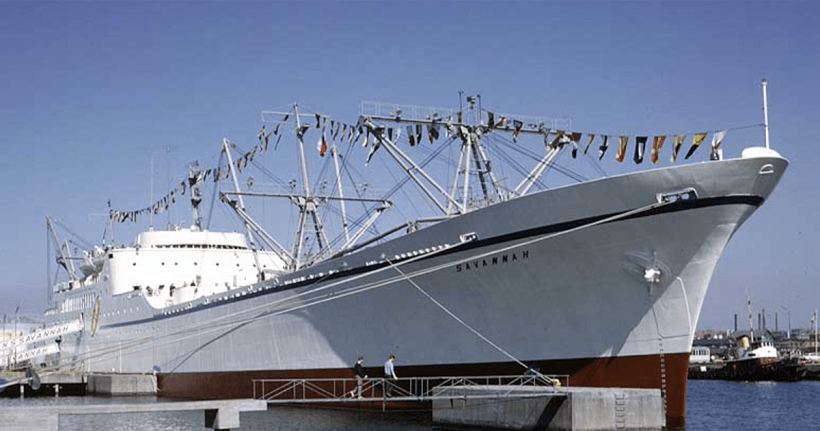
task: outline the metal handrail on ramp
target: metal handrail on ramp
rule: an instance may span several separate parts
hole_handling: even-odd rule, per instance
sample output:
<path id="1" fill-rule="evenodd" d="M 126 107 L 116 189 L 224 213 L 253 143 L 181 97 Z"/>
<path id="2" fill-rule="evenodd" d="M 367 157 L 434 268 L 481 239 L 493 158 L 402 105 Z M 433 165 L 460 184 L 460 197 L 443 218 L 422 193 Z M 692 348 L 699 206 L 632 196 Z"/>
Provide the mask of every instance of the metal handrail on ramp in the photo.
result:
<path id="1" fill-rule="evenodd" d="M 360 398 L 357 379 L 353 378 L 277 379 L 253 379 L 253 398 L 265 400 L 270 404 L 275 404 L 380 401 L 424 402 L 439 399 L 449 399 L 455 396 L 454 388 L 493 386 L 495 390 L 491 395 L 482 395 L 478 397 L 504 397 L 513 392 L 520 393 L 523 388 L 549 388 L 553 386 L 549 381 L 558 381 L 563 386 L 569 386 L 569 375 L 558 375 L 544 376 L 537 374 L 524 374 L 526 375 L 409 377 L 395 379 L 377 378 L 363 378 Z M 477 397 L 465 393 L 459 397 Z"/>

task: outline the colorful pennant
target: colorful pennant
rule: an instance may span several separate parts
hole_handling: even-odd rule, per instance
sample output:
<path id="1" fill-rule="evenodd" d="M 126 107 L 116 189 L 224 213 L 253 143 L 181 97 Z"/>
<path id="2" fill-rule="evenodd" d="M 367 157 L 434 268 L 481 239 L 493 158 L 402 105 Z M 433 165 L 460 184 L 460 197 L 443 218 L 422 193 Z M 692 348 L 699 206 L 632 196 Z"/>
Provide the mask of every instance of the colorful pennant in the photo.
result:
<path id="1" fill-rule="evenodd" d="M 698 133 L 694 135 L 692 145 L 685 156 L 685 160 L 691 157 L 692 154 L 698 149 L 700 145 L 705 139 L 709 132 L 704 132 L 702 133 Z"/>
<path id="2" fill-rule="evenodd" d="M 651 160 L 653 164 L 658 164 L 659 154 L 661 149 L 666 138 L 666 136 L 653 136 L 653 143 L 651 156 Z"/>
<path id="3" fill-rule="evenodd" d="M 616 160 L 619 162 L 623 162 L 626 152 L 628 146 L 628 142 L 629 136 L 619 136 L 619 145 L 618 150 L 616 154 Z"/>

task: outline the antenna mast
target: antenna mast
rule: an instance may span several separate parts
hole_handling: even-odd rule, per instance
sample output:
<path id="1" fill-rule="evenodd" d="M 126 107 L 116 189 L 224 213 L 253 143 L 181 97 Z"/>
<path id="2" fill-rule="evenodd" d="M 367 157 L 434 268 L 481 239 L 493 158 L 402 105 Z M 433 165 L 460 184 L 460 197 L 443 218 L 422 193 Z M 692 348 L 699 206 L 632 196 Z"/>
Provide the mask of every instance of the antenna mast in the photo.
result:
<path id="1" fill-rule="evenodd" d="M 750 335 L 750 342 L 754 342 L 754 331 L 752 317 L 751 301 L 751 297 L 750 293 L 747 292 L 747 304 L 748 316 Z"/>
<path id="2" fill-rule="evenodd" d="M 769 134 L 768 110 L 767 99 L 767 81 L 765 78 L 762 80 L 763 102 L 764 122 L 765 144 L 766 149 L 770 149 Z"/>

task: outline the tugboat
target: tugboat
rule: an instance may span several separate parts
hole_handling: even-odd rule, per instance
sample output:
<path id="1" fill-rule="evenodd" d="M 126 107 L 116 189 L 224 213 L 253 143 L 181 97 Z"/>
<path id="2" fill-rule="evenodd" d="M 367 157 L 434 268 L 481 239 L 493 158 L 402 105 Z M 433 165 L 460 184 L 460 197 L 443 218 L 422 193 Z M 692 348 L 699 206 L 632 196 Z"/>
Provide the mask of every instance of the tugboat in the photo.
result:
<path id="1" fill-rule="evenodd" d="M 779 356 L 777 351 L 772 342 L 762 340 L 751 343 L 749 337 L 744 334 L 738 341 L 739 346 L 735 350 L 735 357 L 726 361 L 723 371 L 724 378 L 731 380 L 755 381 L 770 380 L 769 375 L 773 374 L 773 370 L 779 362 Z"/>
<path id="2" fill-rule="evenodd" d="M 780 356 L 773 342 L 762 337 L 755 342 L 753 327 L 751 323 L 751 299 L 747 296 L 747 303 L 749 311 L 749 319 L 750 327 L 749 334 L 741 335 L 737 342 L 738 345 L 734 351 L 734 357 L 728 359 L 722 371 L 723 378 L 729 380 L 754 381 L 797 381 L 804 377 L 806 370 L 795 358 Z"/>

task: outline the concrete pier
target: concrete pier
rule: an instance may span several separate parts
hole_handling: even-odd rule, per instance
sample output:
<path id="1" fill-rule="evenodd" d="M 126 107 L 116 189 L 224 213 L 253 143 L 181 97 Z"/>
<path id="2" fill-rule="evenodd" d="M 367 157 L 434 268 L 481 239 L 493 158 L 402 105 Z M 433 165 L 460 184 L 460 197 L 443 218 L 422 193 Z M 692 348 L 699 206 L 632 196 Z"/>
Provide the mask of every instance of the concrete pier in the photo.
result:
<path id="1" fill-rule="evenodd" d="M 267 409 L 267 403 L 262 400 L 246 400 L 223 400 L 155 403 L 127 404 L 43 406 L 33 407 L 12 407 L 0 408 L 0 423 L 2 430 L 15 431 L 58 431 L 59 415 L 104 414 L 200 410 L 204 411 L 205 427 L 217 430 L 228 430 L 240 427 L 240 413 L 248 411 L 263 411 Z"/>
<path id="2" fill-rule="evenodd" d="M 88 394 L 103 395 L 144 395 L 157 393 L 157 383 L 156 376 L 149 374 L 89 374 L 86 378 L 86 389 Z"/>
<path id="3" fill-rule="evenodd" d="M 58 373 L 51 373 L 40 375 L 40 380 L 42 385 L 81 385 L 85 384 L 85 374 L 78 372 L 60 372 Z"/>
<path id="4" fill-rule="evenodd" d="M 661 430 L 665 425 L 665 418 L 660 390 L 654 389 L 590 388 L 571 388 L 523 387 L 512 390 L 507 386 L 466 386 L 445 389 L 433 403 L 433 421 L 435 425 L 444 429 L 483 429 L 586 431 L 621 430 L 643 431 L 648 430 Z"/>

